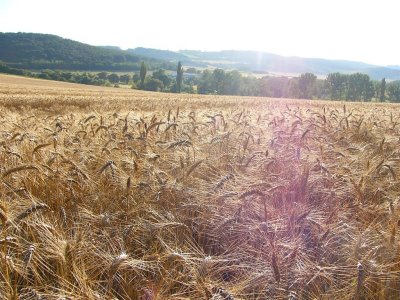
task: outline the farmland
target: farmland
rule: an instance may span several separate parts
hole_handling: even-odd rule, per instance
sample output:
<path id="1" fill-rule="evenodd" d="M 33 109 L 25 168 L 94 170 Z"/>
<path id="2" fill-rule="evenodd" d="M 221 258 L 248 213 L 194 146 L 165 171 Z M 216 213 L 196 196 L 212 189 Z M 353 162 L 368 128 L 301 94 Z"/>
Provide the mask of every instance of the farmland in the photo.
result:
<path id="1" fill-rule="evenodd" d="M 300 100 L 156 93 L 79 85 L 0 75 L 0 260 L 0 295 L 5 299 L 372 299 L 398 299 L 400 292 L 400 183 L 400 111 L 396 104 L 353 103 Z"/>

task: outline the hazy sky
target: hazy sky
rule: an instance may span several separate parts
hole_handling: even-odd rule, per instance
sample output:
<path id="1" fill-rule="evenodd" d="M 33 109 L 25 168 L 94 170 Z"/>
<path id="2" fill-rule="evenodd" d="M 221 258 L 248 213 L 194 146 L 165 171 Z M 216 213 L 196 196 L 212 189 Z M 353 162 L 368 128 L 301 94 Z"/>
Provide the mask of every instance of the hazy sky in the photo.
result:
<path id="1" fill-rule="evenodd" d="M 175 50 L 184 49 L 209 50 L 219 50 L 228 49 L 265 51 L 282 55 L 354 60 L 383 65 L 395 64 L 400 66 L 400 41 L 398 37 L 400 1 L 396 0 L 364 1 L 348 0 L 234 0 L 229 1 L 211 0 L 115 0 L 111 1 L 69 0 L 0 0 L 0 32 L 32 32 L 49 33 L 95 45 L 115 45 L 123 48 L 146 47 Z"/>

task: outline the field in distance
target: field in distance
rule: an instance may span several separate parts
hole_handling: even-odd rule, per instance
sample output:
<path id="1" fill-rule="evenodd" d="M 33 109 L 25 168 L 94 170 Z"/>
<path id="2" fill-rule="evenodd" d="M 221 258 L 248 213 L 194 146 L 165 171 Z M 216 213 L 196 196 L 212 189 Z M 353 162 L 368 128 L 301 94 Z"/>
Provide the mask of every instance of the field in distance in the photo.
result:
<path id="1" fill-rule="evenodd" d="M 400 111 L 395 104 L 352 103 L 260 98 L 155 93 L 131 90 L 88 86 L 0 75 L 0 115 L 2 127 L 0 133 L 0 295 L 1 299 L 372 299 L 398 299 L 400 271 L 400 183 Z"/>

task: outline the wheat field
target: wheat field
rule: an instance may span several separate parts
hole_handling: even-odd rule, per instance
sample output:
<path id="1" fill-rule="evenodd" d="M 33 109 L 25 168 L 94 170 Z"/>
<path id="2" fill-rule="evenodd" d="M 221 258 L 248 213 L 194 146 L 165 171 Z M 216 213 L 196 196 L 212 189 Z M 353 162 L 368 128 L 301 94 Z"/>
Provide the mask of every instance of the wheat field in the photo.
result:
<path id="1" fill-rule="evenodd" d="M 1 299 L 305 299 L 400 299 L 400 183 L 400 111 L 397 105 L 348 103 L 297 100 L 153 93 L 122 89 L 94 87 L 0 75 L 0 114 L 1 118 L 0 159 L 0 291 Z"/>

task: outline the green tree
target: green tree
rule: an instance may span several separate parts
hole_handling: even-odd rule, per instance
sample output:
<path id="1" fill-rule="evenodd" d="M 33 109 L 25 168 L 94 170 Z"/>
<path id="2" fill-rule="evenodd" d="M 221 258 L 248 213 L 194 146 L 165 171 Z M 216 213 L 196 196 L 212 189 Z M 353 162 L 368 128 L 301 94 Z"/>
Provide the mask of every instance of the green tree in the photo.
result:
<path id="1" fill-rule="evenodd" d="M 137 85 L 140 81 L 140 77 L 138 73 L 134 73 L 132 76 L 132 81 Z"/>
<path id="2" fill-rule="evenodd" d="M 187 69 L 186 68 L 186 73 L 193 74 L 198 74 L 199 72 L 196 68 L 192 67 L 191 67 Z"/>
<path id="3" fill-rule="evenodd" d="M 198 92 L 201 94 L 215 94 L 216 92 L 215 88 L 215 84 L 213 76 L 213 73 L 209 70 L 207 69 L 203 70 L 203 71 L 199 81 L 198 88 Z"/>
<path id="4" fill-rule="evenodd" d="M 158 79 L 152 78 L 151 78 L 147 80 L 146 81 L 144 85 L 145 90 L 152 91 L 162 91 L 164 87 L 162 81 Z"/>
<path id="5" fill-rule="evenodd" d="M 101 72 L 97 73 L 97 77 L 100 79 L 105 80 L 107 79 L 108 73 L 103 71 L 104 72 Z"/>
<path id="6" fill-rule="evenodd" d="M 363 100 L 366 101 L 371 101 L 374 96 L 374 85 L 372 79 L 371 81 L 368 75 L 365 75 L 364 83 Z"/>
<path id="7" fill-rule="evenodd" d="M 124 83 L 125 84 L 129 84 L 129 83 L 131 79 L 131 75 L 127 74 L 124 74 L 120 76 L 120 82 Z"/>
<path id="8" fill-rule="evenodd" d="M 329 95 L 330 99 L 335 100 L 340 100 L 344 99 L 346 93 L 347 83 L 347 75 L 342 74 L 338 73 L 331 73 L 327 75 L 326 82 L 327 88 Z"/>
<path id="9" fill-rule="evenodd" d="M 330 92 L 326 84 L 326 81 L 321 79 L 317 79 L 315 83 L 314 92 L 314 97 L 317 99 L 329 99 L 330 97 Z"/>
<path id="10" fill-rule="evenodd" d="M 176 84 L 176 92 L 179 93 L 181 92 L 182 85 L 183 79 L 183 68 L 181 63 L 180 60 L 177 67 Z"/>
<path id="11" fill-rule="evenodd" d="M 387 84 L 388 97 L 390 101 L 399 102 L 400 102 L 400 81 L 394 81 Z"/>
<path id="12" fill-rule="evenodd" d="M 215 90 L 217 93 L 218 94 L 223 94 L 224 83 L 225 79 L 225 71 L 222 69 L 215 69 L 213 72 L 213 78 L 215 86 Z"/>
<path id="13" fill-rule="evenodd" d="M 240 95 L 247 96 L 258 96 L 260 93 L 260 88 L 259 79 L 253 76 L 243 76 L 241 82 L 240 91 Z"/>
<path id="14" fill-rule="evenodd" d="M 261 78 L 260 81 L 260 95 L 262 96 L 278 98 L 285 97 L 289 97 L 288 93 L 289 85 L 289 79 L 286 77 L 264 76 L 266 77 Z"/>
<path id="15" fill-rule="evenodd" d="M 305 73 L 300 75 L 298 82 L 299 96 L 301 98 L 308 99 L 312 99 L 314 92 L 315 87 L 315 83 L 317 78 L 314 74 L 310 73 Z"/>
<path id="16" fill-rule="evenodd" d="M 66 72 L 62 73 L 62 78 L 66 81 L 72 81 L 73 77 L 73 73 L 71 72 Z"/>
<path id="17" fill-rule="evenodd" d="M 142 61 L 140 71 L 140 88 L 143 88 L 144 86 L 144 82 L 146 77 L 147 69 L 146 65 L 145 65 L 144 61 Z"/>
<path id="18" fill-rule="evenodd" d="M 164 69 L 159 69 L 159 70 L 152 73 L 152 78 L 157 79 L 163 82 L 164 89 L 166 89 L 171 85 L 172 81 L 171 76 L 168 75 Z"/>
<path id="19" fill-rule="evenodd" d="M 114 84 L 118 83 L 120 78 L 119 77 L 117 74 L 113 73 L 109 74 L 107 78 L 110 82 Z"/>
<path id="20" fill-rule="evenodd" d="M 368 75 L 359 73 L 355 73 L 347 76 L 347 91 L 346 100 L 355 101 L 361 101 L 359 100 L 370 101 L 374 94 L 374 88 L 373 84 Z"/>
<path id="21" fill-rule="evenodd" d="M 239 95 L 242 84 L 242 75 L 236 70 L 232 70 L 234 71 L 227 72 L 225 75 L 223 86 L 222 93 L 228 95 Z"/>
<path id="22" fill-rule="evenodd" d="M 384 102 L 385 100 L 386 85 L 386 81 L 384 77 L 381 81 L 380 88 L 380 98 L 379 96 L 380 102 Z"/>
<path id="23" fill-rule="evenodd" d="M 299 80 L 299 78 L 297 77 L 293 78 L 291 78 L 288 85 L 288 94 L 289 98 L 300 98 Z"/>

